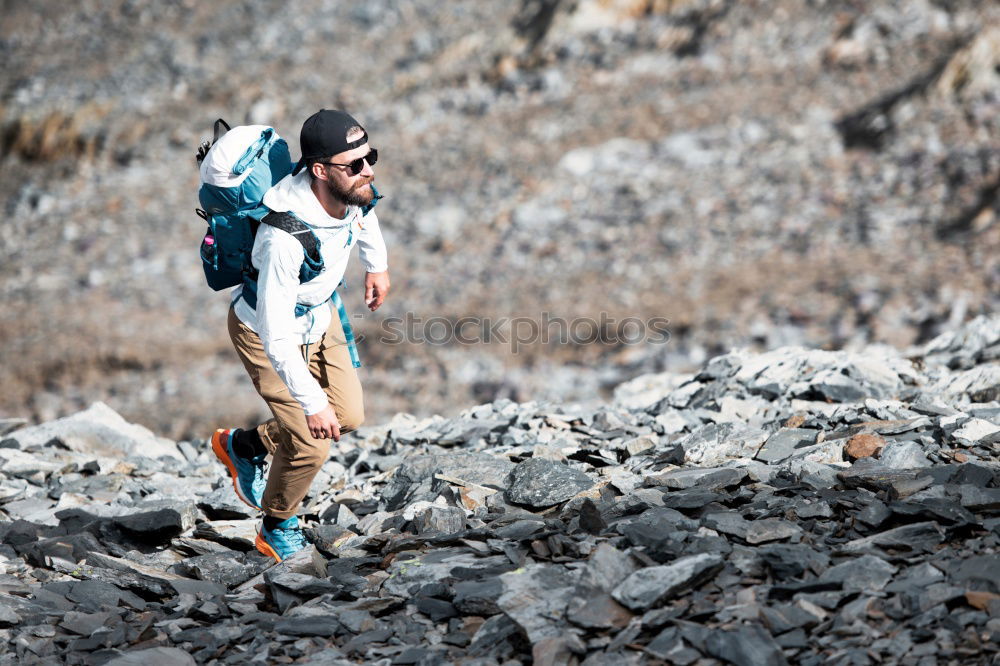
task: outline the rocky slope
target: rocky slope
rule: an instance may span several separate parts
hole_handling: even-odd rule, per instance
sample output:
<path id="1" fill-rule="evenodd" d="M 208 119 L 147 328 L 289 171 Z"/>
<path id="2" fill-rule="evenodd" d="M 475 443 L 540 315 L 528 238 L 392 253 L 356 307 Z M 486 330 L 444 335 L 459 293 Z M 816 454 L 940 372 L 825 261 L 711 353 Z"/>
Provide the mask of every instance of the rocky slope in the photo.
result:
<path id="1" fill-rule="evenodd" d="M 507 3 L 362 2 L 137 3 L 124 0 L 83 5 L 41 0 L 6 4 L 0 35 L 0 151 L 5 232 L 0 254 L 1 413 L 44 422 L 102 400 L 127 417 L 176 439 L 199 437 L 218 426 L 253 421 L 263 412 L 224 336 L 225 298 L 204 288 L 195 249 L 203 229 L 195 216 L 194 149 L 216 117 L 274 124 L 294 147 L 301 120 L 319 106 L 346 105 L 366 122 L 380 150 L 379 183 L 388 197 L 379 209 L 391 250 L 394 291 L 384 310 L 359 318 L 370 422 L 382 422 L 398 411 L 455 416 L 457 405 L 498 399 L 591 399 L 642 373 L 690 370 L 737 344 L 765 350 L 787 345 L 856 350 L 869 343 L 918 344 L 998 306 L 999 60 L 997 3 L 884 0 L 861 3 L 706 0 L 544 0 Z M 670 319 L 669 344 L 636 346 L 613 341 L 618 326 L 596 327 L 578 344 L 486 345 L 383 344 L 376 339 L 388 317 L 531 317 L 544 313 L 564 317 Z M 361 314 L 358 276 L 350 273 L 346 303 Z"/>
<path id="2" fill-rule="evenodd" d="M 239 503 L 204 442 L 164 440 L 99 403 L 73 416 L 34 426 L 4 421 L 0 455 L 0 664 L 140 664 L 165 663 L 588 664 L 991 664 L 1000 650 L 1000 317 L 981 317 L 904 354 L 885 346 L 834 352 L 788 347 L 761 353 L 741 349 L 710 359 L 693 375 L 649 374 L 617 387 L 613 401 L 595 408 L 566 403 L 500 400 L 464 409 L 456 418 L 397 416 L 384 425 L 365 428 L 338 443 L 303 506 L 312 546 L 278 566 L 253 551 L 256 518 Z"/>

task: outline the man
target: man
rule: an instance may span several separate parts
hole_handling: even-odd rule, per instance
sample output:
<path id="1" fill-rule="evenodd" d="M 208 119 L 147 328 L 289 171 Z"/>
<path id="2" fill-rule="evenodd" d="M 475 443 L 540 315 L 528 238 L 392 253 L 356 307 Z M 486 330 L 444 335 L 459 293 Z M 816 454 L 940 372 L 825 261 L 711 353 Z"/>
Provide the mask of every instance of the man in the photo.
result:
<path id="1" fill-rule="evenodd" d="M 213 451 L 227 467 L 239 498 L 265 515 L 255 543 L 259 551 L 281 561 L 307 544 L 295 514 L 329 452 L 330 442 L 359 427 L 364 417 L 361 385 L 351 359 L 343 327 L 330 298 L 343 277 L 352 247 L 357 243 L 365 271 L 365 302 L 372 312 L 382 304 L 390 288 L 385 245 L 373 210 L 363 215 L 362 207 L 372 202 L 376 151 L 369 147 L 367 133 L 353 117 L 341 110 L 321 110 L 306 120 L 300 132 L 301 159 L 292 172 L 265 193 L 263 203 L 275 213 L 293 213 L 319 239 L 323 268 L 313 279 L 302 281 L 304 245 L 286 230 L 261 223 L 252 250 L 252 265 L 258 272 L 255 308 L 238 287 L 227 325 L 234 346 L 261 397 L 266 401 L 274 418 L 252 429 L 217 430 L 212 439 Z M 273 456 L 268 474 L 264 458 Z"/>

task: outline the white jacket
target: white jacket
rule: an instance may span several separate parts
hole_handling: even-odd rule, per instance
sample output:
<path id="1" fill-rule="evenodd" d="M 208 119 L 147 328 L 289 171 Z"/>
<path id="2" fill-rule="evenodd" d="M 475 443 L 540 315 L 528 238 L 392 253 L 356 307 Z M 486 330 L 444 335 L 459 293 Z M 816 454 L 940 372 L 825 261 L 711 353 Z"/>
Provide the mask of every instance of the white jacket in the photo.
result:
<path id="1" fill-rule="evenodd" d="M 298 345 L 317 343 L 329 327 L 334 308 L 328 299 L 343 278 L 353 245 L 358 245 L 360 258 L 367 272 L 387 271 L 387 253 L 374 210 L 364 217 L 359 207 L 349 207 L 345 219 L 336 219 L 327 214 L 311 189 L 308 171 L 304 169 L 296 175 L 288 175 L 268 191 L 263 198 L 264 204 L 273 211 L 293 213 L 312 227 L 321 244 L 324 271 L 308 282 L 299 284 L 299 272 L 304 257 L 301 243 L 285 231 L 263 224 L 258 229 L 251 257 L 252 264 L 259 271 L 256 312 L 240 297 L 242 285 L 233 291 L 236 316 L 260 336 L 266 354 L 276 371 L 308 415 L 320 412 L 328 406 L 328 397 L 309 371 Z M 311 305 L 323 304 L 300 317 L 294 317 L 296 303 Z"/>

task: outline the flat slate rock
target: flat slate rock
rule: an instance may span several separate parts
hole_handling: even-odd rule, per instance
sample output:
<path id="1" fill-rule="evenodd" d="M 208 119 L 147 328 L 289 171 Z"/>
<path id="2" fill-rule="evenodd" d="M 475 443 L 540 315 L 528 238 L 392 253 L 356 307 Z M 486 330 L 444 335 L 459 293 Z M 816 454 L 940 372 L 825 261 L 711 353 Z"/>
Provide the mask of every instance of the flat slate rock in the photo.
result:
<path id="1" fill-rule="evenodd" d="M 671 564 L 644 568 L 631 574 L 613 590 L 612 595 L 618 602 L 634 611 L 643 611 L 653 607 L 689 589 L 695 588 L 713 577 L 722 569 L 724 561 L 720 556 L 706 553 L 681 558 Z"/>
<path id="2" fill-rule="evenodd" d="M 193 657 L 182 649 L 171 647 L 156 647 L 147 649 L 131 651 L 105 662 L 104 666 L 193 666 L 197 663 Z"/>
<path id="3" fill-rule="evenodd" d="M 538 458 L 531 458 L 519 464 L 511 471 L 507 481 L 506 497 L 510 502 L 537 508 L 545 508 L 568 500 L 579 493 L 592 487 L 595 482 L 586 474 L 555 461 Z"/>
<path id="4" fill-rule="evenodd" d="M 183 456 L 174 442 L 157 436 L 143 426 L 128 422 L 112 409 L 102 402 L 95 402 L 88 409 L 57 420 L 13 431 L 5 436 L 17 441 L 21 449 L 40 447 L 55 439 L 70 450 L 89 454 L 121 459 L 137 454 L 151 458 L 166 456 L 184 462 Z"/>
<path id="5" fill-rule="evenodd" d="M 769 633 L 760 624 L 748 624 L 733 630 L 715 629 L 709 635 L 705 643 L 708 654 L 736 666 L 759 666 L 764 664 L 776 666 L 789 664 L 780 647 Z"/>
<path id="6" fill-rule="evenodd" d="M 199 508 L 203 510 L 210 520 L 231 520 L 254 519 L 258 518 L 260 512 L 250 507 L 239 499 L 227 477 L 224 483 L 219 487 L 199 500 L 197 504 Z"/>
<path id="7" fill-rule="evenodd" d="M 564 567 L 558 565 L 534 564 L 499 576 L 504 586 L 504 591 L 497 601 L 497 605 L 522 628 L 532 644 L 549 637 L 559 637 L 566 629 L 563 619 L 566 614 L 567 605 L 573 597 L 577 581 Z"/>
<path id="8" fill-rule="evenodd" d="M 860 552 L 880 548 L 889 548 L 897 550 L 922 552 L 931 550 L 945 538 L 937 522 L 927 521 L 898 527 L 869 536 L 852 540 L 839 547 L 846 552 Z"/>
<path id="9" fill-rule="evenodd" d="M 898 570 L 897 567 L 876 556 L 868 554 L 852 558 L 847 561 L 829 568 L 820 577 L 821 581 L 841 582 L 845 590 L 864 592 L 876 592 L 883 589 L 892 579 Z"/>
<path id="10" fill-rule="evenodd" d="M 166 540 L 193 527 L 199 514 L 194 503 L 171 500 L 152 500 L 137 504 L 128 513 L 114 517 L 115 523 L 124 530 L 139 538 L 156 541 Z"/>
<path id="11" fill-rule="evenodd" d="M 661 486 L 675 490 L 682 490 L 695 487 L 700 487 L 712 489 L 721 489 L 739 485 L 748 475 L 745 469 L 722 467 L 724 468 L 682 468 L 647 476 L 645 482 L 647 486 Z"/>
<path id="12" fill-rule="evenodd" d="M 795 455 L 799 449 L 810 446 L 816 443 L 818 431 L 810 429 L 792 428 L 782 428 L 769 437 L 755 455 L 754 459 L 770 464 L 779 463 Z"/>

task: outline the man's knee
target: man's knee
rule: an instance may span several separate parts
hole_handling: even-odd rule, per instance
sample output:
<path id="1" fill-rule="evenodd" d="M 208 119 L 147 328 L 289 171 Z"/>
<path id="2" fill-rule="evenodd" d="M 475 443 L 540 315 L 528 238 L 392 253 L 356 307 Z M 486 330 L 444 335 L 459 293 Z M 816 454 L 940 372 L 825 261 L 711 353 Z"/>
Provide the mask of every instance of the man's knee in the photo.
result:
<path id="1" fill-rule="evenodd" d="M 349 432 L 358 429 L 364 421 L 364 408 L 359 405 L 355 407 L 348 408 L 342 412 L 338 411 L 338 420 L 340 424 L 340 429 L 341 433 Z"/>

